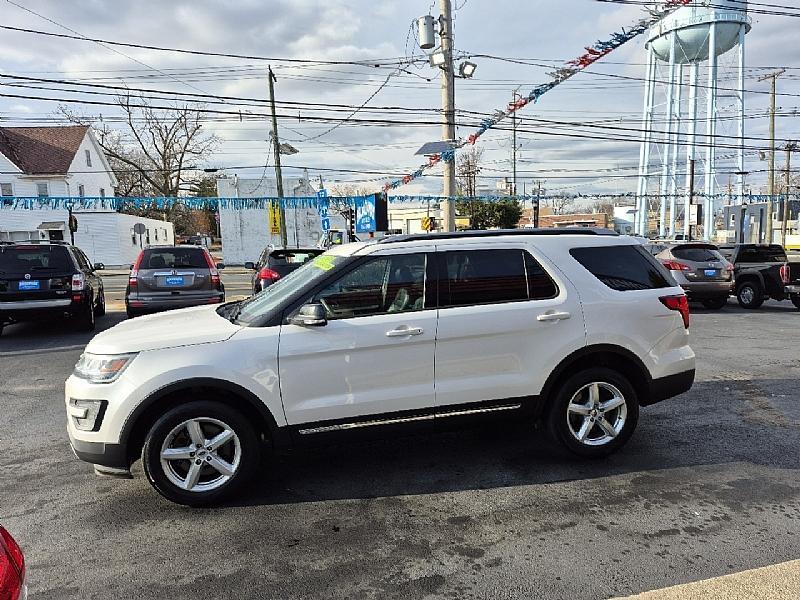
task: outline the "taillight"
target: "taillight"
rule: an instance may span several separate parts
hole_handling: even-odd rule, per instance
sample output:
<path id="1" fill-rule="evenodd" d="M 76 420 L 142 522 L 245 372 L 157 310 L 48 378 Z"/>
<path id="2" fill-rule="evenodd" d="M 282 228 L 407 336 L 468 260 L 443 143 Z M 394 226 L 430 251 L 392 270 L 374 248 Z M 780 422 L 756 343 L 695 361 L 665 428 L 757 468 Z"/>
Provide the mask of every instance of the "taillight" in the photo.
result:
<path id="1" fill-rule="evenodd" d="M 725 270 L 731 273 L 733 273 L 734 269 L 734 265 L 730 263 L 729 263 L 725 266 Z"/>
<path id="2" fill-rule="evenodd" d="M 787 264 L 780 267 L 780 276 L 783 284 L 790 284 L 790 268 L 788 264 Z"/>
<path id="3" fill-rule="evenodd" d="M 220 276 L 212 257 L 208 251 L 204 251 L 204 255 L 210 272 L 211 280 L 213 286 L 217 289 L 219 289 L 221 282 Z"/>
<path id="4" fill-rule="evenodd" d="M 667 296 L 659 298 L 659 299 L 665 306 L 671 310 L 677 311 L 681 314 L 685 328 L 688 329 L 690 325 L 690 311 L 687 297 L 684 295 L 677 295 L 673 296 Z"/>
<path id="5" fill-rule="evenodd" d="M 144 251 L 141 251 L 138 256 L 133 266 L 129 275 L 129 280 L 128 284 L 130 287 L 134 287 L 138 286 L 138 271 L 140 267 L 144 255 Z"/>
<path id="6" fill-rule="evenodd" d="M 263 280 L 268 280 L 273 282 L 281 279 L 281 275 L 275 271 L 265 267 L 260 270 L 258 275 L 258 279 Z"/>
<path id="7" fill-rule="evenodd" d="M 692 271 L 692 268 L 689 266 L 679 262 L 670 260 L 662 261 L 662 263 L 668 270 L 675 271 Z"/>
<path id="8" fill-rule="evenodd" d="M 85 287 L 86 282 L 85 277 L 82 273 L 80 274 L 73 274 L 71 281 L 71 287 L 73 292 L 79 291 L 83 291 Z"/>
<path id="9" fill-rule="evenodd" d="M 17 543 L 5 529 L 0 526 L 0 598 L 4 599 L 17 600 L 21 597 L 25 578 L 25 563 L 22 551 Z"/>

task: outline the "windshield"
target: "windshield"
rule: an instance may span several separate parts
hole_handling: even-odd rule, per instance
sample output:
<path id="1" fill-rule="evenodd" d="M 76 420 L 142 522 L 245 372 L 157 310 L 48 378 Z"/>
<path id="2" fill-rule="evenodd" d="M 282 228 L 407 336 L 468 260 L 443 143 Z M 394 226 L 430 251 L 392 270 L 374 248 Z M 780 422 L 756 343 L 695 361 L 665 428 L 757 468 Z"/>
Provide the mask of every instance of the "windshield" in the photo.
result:
<path id="1" fill-rule="evenodd" d="M 331 271 L 347 261 L 349 257 L 324 254 L 317 257 L 278 281 L 255 296 L 243 302 L 236 313 L 236 323 L 243 325 L 248 325 L 259 320 L 273 311 L 287 299 L 301 289 L 313 286 L 315 282 L 322 279 Z"/>
<path id="2" fill-rule="evenodd" d="M 0 246 L 0 275 L 23 275 L 46 271 L 71 272 L 73 268 L 66 249 L 59 246 L 20 246 L 6 247 Z"/>

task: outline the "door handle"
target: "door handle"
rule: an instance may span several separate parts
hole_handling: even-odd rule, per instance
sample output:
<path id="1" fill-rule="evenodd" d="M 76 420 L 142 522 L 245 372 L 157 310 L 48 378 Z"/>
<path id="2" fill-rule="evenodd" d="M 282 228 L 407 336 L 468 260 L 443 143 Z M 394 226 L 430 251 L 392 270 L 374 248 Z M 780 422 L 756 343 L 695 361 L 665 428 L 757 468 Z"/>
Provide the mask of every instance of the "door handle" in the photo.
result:
<path id="1" fill-rule="evenodd" d="M 404 337 L 418 336 L 423 334 L 424 330 L 421 328 L 409 328 L 401 328 L 387 332 L 386 336 L 391 338 Z"/>
<path id="2" fill-rule="evenodd" d="M 547 312 L 549 313 L 540 314 L 537 318 L 538 321 L 543 322 L 549 322 L 565 320 L 572 318 L 570 312 Z"/>

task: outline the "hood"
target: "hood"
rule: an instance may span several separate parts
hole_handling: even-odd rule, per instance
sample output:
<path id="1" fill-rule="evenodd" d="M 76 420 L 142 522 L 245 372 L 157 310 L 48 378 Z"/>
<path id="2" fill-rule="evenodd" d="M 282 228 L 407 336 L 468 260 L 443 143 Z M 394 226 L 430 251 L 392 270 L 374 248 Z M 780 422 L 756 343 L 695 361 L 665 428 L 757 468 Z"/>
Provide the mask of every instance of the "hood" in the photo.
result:
<path id="1" fill-rule="evenodd" d="M 95 336 L 86 348 L 86 352 L 96 354 L 111 354 L 128 353 L 217 342 L 228 339 L 241 328 L 216 313 L 217 305 L 171 311 L 127 320 Z"/>

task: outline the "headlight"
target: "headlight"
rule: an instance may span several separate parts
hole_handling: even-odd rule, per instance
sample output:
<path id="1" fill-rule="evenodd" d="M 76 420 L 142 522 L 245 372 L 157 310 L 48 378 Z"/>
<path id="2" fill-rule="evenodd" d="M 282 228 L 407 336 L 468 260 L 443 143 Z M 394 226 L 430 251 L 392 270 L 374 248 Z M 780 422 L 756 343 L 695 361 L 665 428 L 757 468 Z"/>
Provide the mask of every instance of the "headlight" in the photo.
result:
<path id="1" fill-rule="evenodd" d="M 107 355 L 95 355 L 84 352 L 80 358 L 74 369 L 73 374 L 78 377 L 82 378 L 94 383 L 109 383 L 115 381 L 135 357 L 135 354 Z"/>

